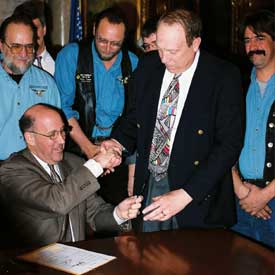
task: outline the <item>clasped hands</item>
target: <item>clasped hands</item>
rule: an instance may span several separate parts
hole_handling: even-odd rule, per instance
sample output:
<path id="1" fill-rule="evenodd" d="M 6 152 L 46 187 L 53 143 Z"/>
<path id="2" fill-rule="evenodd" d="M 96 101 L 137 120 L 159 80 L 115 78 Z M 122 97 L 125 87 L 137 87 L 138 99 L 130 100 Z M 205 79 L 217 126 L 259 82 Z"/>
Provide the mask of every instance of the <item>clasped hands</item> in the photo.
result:
<path id="1" fill-rule="evenodd" d="M 245 196 L 241 197 L 239 203 L 242 209 L 251 215 L 266 220 L 271 218 L 271 214 L 272 212 L 271 208 L 267 205 L 268 201 L 262 195 L 263 189 L 256 186 L 247 182 L 243 182 L 242 189 L 243 189 L 243 193 L 247 192 Z"/>
<path id="2" fill-rule="evenodd" d="M 101 165 L 103 169 L 105 169 L 104 175 L 113 172 L 115 167 L 121 164 L 121 159 L 122 149 L 117 144 L 119 143 L 115 143 L 115 146 L 112 145 L 112 139 L 111 141 L 110 139 L 111 145 L 108 145 L 109 141 L 106 141 L 100 145 L 96 154 L 93 158 L 96 161 Z M 107 146 L 103 144 L 107 142 L 107 145 Z"/>

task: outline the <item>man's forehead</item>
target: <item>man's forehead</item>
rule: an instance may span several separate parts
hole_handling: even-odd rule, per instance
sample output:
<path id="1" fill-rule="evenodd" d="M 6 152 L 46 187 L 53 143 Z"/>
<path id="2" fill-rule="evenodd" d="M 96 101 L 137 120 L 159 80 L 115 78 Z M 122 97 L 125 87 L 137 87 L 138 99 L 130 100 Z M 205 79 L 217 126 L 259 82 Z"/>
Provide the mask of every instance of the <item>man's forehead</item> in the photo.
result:
<path id="1" fill-rule="evenodd" d="M 260 31 L 256 31 L 252 26 L 247 26 L 245 29 L 244 36 L 248 36 L 248 35 L 256 37 L 257 36 L 268 36 L 270 35 L 265 32 Z"/>
<path id="2" fill-rule="evenodd" d="M 121 29 L 122 27 L 124 31 L 125 30 L 125 26 L 123 22 L 119 23 L 110 22 L 108 19 L 109 18 L 104 18 L 102 19 L 101 19 L 98 25 L 97 30 L 100 29 L 100 30 L 105 29 L 112 28 L 116 28 Z"/>
<path id="3" fill-rule="evenodd" d="M 33 32 L 31 26 L 23 24 L 24 23 L 16 23 L 12 22 L 7 26 L 5 34 L 6 37 L 9 36 L 20 34 L 20 36 L 26 36 L 30 34 L 32 38 Z"/>

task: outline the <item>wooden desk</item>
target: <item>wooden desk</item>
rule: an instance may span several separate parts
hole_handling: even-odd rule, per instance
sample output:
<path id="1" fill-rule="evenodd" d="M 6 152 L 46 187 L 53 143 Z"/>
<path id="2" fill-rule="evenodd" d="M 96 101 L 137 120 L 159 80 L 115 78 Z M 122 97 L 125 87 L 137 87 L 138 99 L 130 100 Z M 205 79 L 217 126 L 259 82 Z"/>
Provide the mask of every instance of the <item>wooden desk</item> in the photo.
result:
<path id="1" fill-rule="evenodd" d="M 148 275 L 168 275 L 172 274 L 189 275 L 274 275 L 274 252 L 260 245 L 242 237 L 232 232 L 224 230 L 179 230 L 175 231 L 167 231 L 151 233 L 141 233 L 137 235 L 127 235 L 109 239 L 104 239 L 92 240 L 74 243 L 73 245 L 89 250 L 116 256 L 117 259 L 86 274 L 97 275 L 133 275 L 137 274 Z M 15 260 L 15 256 L 21 254 L 23 250 L 0 251 L 0 274 L 22 275 L 53 274 L 65 274 L 65 273 L 34 264 L 26 263 Z"/>

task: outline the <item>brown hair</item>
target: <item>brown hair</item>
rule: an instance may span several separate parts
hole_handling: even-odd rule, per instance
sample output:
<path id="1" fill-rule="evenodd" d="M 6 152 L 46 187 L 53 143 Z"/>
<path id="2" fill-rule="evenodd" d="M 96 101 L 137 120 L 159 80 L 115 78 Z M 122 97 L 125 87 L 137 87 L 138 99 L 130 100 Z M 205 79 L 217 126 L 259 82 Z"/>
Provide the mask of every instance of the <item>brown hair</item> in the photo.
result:
<path id="1" fill-rule="evenodd" d="M 202 24 L 200 18 L 194 13 L 193 12 L 181 9 L 176 9 L 178 10 L 171 11 L 166 13 L 162 15 L 160 19 L 159 18 L 158 26 L 162 23 L 169 24 L 167 25 L 179 24 L 182 26 L 186 34 L 186 38 L 187 44 L 190 48 L 194 39 L 201 36 L 202 26 Z"/>

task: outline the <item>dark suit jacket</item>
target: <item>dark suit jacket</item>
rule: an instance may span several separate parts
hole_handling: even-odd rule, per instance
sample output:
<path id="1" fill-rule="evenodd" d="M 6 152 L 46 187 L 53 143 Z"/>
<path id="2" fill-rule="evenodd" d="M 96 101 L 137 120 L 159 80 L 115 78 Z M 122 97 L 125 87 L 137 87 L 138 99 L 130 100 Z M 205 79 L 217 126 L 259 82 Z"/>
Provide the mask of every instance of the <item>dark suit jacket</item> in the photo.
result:
<path id="1" fill-rule="evenodd" d="M 229 226 L 235 223 L 235 212 L 231 168 L 237 160 L 242 146 L 242 111 L 241 84 L 239 70 L 232 65 L 202 51 L 194 74 L 176 134 L 169 164 L 168 175 L 171 190 L 182 188 L 190 194 L 194 201 L 176 216 L 180 227 L 198 227 Z M 161 62 L 157 52 L 144 57 L 139 63 L 132 81 L 132 90 L 135 99 L 127 114 L 113 135 L 127 150 L 133 151 L 137 145 L 137 157 L 134 190 L 136 194 L 142 193 L 146 196 L 149 173 L 148 168 L 148 161 L 157 112 L 159 98 L 165 67 Z"/>
<path id="2" fill-rule="evenodd" d="M 17 245 L 43 245 L 63 240 L 66 241 L 64 234 L 63 225 L 66 215 L 69 214 L 71 219 L 76 240 L 81 240 L 85 239 L 85 229 L 86 221 L 94 231 L 101 231 L 120 230 L 113 217 L 113 206 L 104 202 L 102 198 L 96 195 L 96 191 L 100 188 L 97 180 L 87 168 L 82 165 L 84 161 L 80 158 L 70 153 L 65 153 L 64 158 L 59 164 L 63 180 L 62 184 L 52 184 L 50 177 L 33 156 L 27 149 L 20 152 L 13 154 L 8 160 L 3 162 L 0 168 L 0 199 L 6 218 L 4 225 L 10 222 L 9 226 L 12 239 L 18 241 Z"/>

